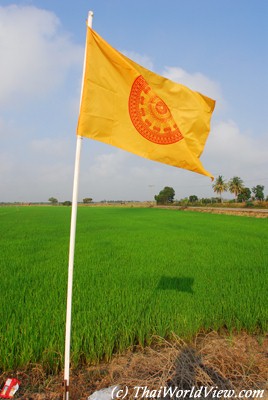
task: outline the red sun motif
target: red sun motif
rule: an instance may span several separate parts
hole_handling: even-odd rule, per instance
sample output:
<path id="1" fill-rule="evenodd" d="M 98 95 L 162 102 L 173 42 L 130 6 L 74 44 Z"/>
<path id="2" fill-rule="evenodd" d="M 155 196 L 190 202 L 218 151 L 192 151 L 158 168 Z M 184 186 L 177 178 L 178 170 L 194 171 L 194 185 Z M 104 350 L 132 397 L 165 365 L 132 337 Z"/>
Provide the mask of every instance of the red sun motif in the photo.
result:
<path id="1" fill-rule="evenodd" d="M 163 100 L 156 95 L 143 77 L 139 76 L 134 82 L 131 89 L 129 99 L 129 112 L 131 120 L 135 128 L 143 137 L 152 142 L 162 145 L 175 143 L 183 139 L 182 134 L 176 124 L 168 107 Z"/>

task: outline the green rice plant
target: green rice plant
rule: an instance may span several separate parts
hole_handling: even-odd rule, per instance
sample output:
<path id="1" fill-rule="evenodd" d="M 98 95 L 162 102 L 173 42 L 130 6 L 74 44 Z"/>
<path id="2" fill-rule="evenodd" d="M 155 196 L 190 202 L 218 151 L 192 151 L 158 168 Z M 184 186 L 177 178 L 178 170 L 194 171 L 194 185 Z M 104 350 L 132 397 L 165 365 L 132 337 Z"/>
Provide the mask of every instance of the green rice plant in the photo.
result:
<path id="1" fill-rule="evenodd" d="M 73 366 L 86 362 L 95 363 L 102 359 L 108 360 L 116 352 L 121 352 L 133 344 L 150 344 L 154 335 L 169 337 L 174 332 L 186 340 L 200 331 L 218 330 L 224 328 L 230 332 L 243 330 L 259 334 L 266 332 L 268 327 L 267 273 L 268 247 L 267 219 L 208 214 L 172 210 L 132 208 L 78 207 L 78 214 L 74 277 L 71 351 Z M 49 371 L 58 371 L 62 366 L 64 346 L 70 215 L 70 208 L 56 207 L 0 207 L 1 257 L 0 261 L 1 293 L 0 368 L 4 370 L 18 368 L 31 363 L 42 362 Z"/>

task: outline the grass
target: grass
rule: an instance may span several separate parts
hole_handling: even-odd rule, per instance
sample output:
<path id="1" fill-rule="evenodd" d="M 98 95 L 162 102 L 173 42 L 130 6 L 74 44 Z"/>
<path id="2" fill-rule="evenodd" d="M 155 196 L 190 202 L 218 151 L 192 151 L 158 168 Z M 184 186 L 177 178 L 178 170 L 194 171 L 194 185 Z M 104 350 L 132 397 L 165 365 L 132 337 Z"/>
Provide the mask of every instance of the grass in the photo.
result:
<path id="1" fill-rule="evenodd" d="M 101 359 L 109 359 L 113 353 L 122 351 L 132 344 L 149 345 L 153 334 L 168 338 L 173 332 L 185 339 L 201 331 L 218 330 L 224 327 L 229 331 L 266 332 L 268 327 L 267 270 L 268 250 L 267 219 L 207 214 L 169 210 L 131 208 L 79 207 L 78 215 L 73 297 L 72 350 L 73 365 L 83 362 L 97 362 Z M 0 212 L 0 248 L 1 298 L 0 367 L 4 370 L 18 368 L 34 362 L 41 362 L 50 370 L 56 371 L 62 367 L 64 343 L 70 209 L 65 207 L 1 207 Z"/>

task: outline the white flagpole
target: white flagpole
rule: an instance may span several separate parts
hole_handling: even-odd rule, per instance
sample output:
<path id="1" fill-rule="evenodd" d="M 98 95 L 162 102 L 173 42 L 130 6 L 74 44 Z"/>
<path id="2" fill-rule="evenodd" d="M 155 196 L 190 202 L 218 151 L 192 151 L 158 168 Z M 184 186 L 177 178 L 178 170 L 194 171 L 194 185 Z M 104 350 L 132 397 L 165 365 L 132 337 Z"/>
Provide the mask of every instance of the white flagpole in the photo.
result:
<path id="1" fill-rule="evenodd" d="M 80 161 L 82 138 L 81 136 L 77 135 L 76 153 L 74 175 L 72 205 L 71 223 L 70 232 L 69 258 L 68 273 L 67 303 L 66 312 L 66 321 L 65 344 L 65 351 L 64 374 L 64 393 L 63 400 L 69 400 L 70 360 L 70 352 L 71 330 L 71 322 L 72 300 L 73 274 L 75 245 L 76 225 L 77 214 L 78 192 L 79 173 L 80 165 Z M 86 55 L 86 50 L 87 46 L 85 46 L 84 64 L 82 82 L 80 102 L 80 107 L 82 97 L 83 87 L 85 71 Z M 93 13 L 91 10 L 88 15 L 87 25 L 92 28 Z"/>

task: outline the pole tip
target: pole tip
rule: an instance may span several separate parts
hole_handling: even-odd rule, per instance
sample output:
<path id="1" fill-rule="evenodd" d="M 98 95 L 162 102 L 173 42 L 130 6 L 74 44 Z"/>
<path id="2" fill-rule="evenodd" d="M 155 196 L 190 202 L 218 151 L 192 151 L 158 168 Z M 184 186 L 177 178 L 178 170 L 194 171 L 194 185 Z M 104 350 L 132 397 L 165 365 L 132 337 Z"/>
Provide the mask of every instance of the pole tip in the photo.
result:
<path id="1" fill-rule="evenodd" d="M 89 11 L 88 13 L 87 24 L 90 28 L 92 27 L 93 15 L 94 15 L 93 11 Z"/>

